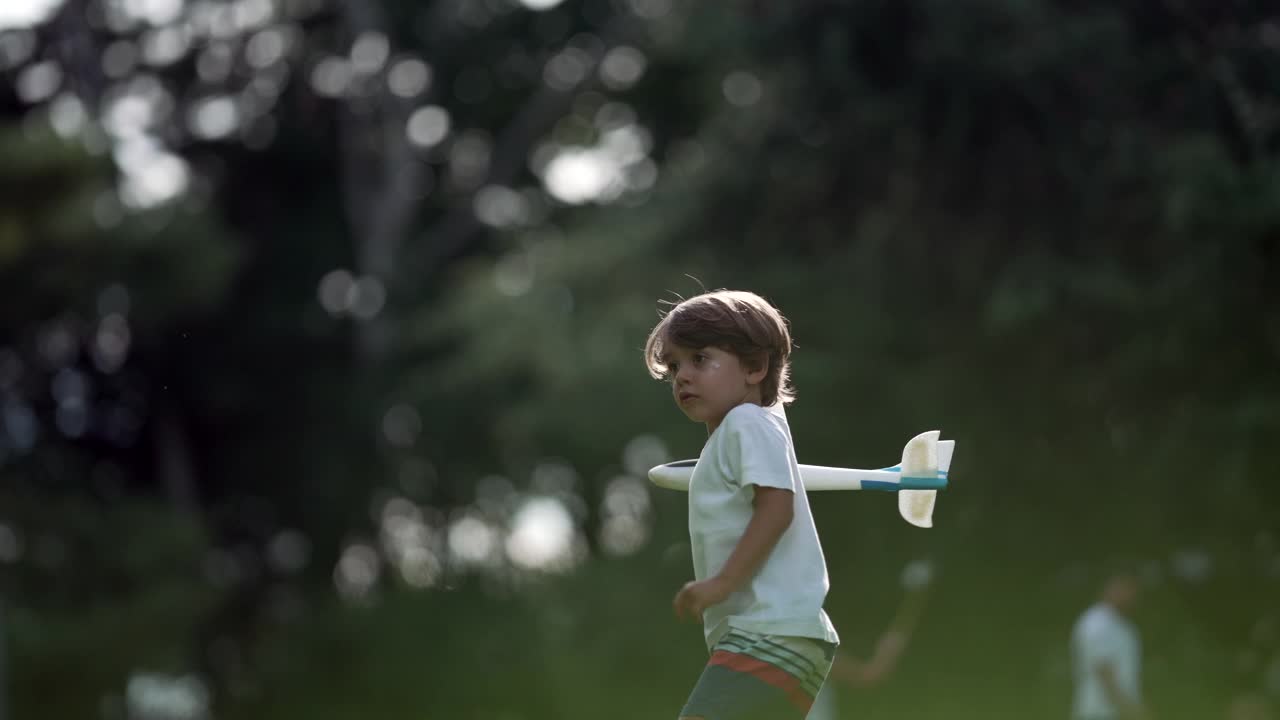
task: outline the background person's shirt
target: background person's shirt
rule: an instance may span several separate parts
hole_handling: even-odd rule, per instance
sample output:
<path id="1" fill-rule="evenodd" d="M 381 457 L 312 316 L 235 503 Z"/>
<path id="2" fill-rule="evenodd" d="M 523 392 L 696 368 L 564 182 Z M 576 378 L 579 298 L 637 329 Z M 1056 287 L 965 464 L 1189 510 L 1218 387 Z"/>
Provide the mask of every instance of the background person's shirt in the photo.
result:
<path id="1" fill-rule="evenodd" d="M 800 475 L 788 425 L 780 404 L 770 409 L 748 403 L 733 408 L 706 442 L 692 474 L 689 496 L 689 527 L 695 580 L 705 580 L 718 574 L 731 554 L 753 516 L 754 485 L 792 490 L 794 506 L 793 520 L 754 576 L 723 602 L 705 609 L 702 617 L 708 650 L 732 627 L 755 633 L 814 638 L 837 644 L 839 638 L 823 607 L 829 584 L 824 557 Z"/>
<path id="2" fill-rule="evenodd" d="M 1134 702 L 1141 701 L 1140 680 L 1141 652 L 1139 636 L 1133 624 L 1111 606 L 1100 602 L 1087 609 L 1076 622 L 1071 636 L 1071 647 L 1075 689 L 1073 701 L 1073 717 L 1081 719 L 1118 717 L 1119 711 L 1110 701 L 1099 677 L 1097 668 L 1100 663 L 1107 663 L 1112 667 L 1119 690 Z"/>

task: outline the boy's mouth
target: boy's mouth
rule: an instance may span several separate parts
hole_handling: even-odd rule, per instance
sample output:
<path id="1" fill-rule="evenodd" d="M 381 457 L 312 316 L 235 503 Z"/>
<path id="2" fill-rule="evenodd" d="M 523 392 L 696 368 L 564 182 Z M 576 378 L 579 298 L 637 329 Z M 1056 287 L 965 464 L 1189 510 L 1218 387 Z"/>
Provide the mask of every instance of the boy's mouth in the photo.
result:
<path id="1" fill-rule="evenodd" d="M 679 402 L 683 404 L 698 397 L 694 394 L 689 392 L 681 392 L 678 396 Z"/>

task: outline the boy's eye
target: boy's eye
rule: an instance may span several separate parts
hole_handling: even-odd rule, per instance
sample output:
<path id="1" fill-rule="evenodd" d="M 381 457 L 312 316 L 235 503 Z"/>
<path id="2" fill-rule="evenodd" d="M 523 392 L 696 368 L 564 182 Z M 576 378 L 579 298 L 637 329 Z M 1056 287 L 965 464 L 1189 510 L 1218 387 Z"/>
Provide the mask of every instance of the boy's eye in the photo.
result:
<path id="1" fill-rule="evenodd" d="M 699 352 L 693 354 L 690 359 L 692 364 L 695 368 L 703 366 L 710 356 L 705 353 Z M 673 375 L 679 372 L 680 362 L 672 359 L 666 361 L 665 365 L 668 372 Z"/>

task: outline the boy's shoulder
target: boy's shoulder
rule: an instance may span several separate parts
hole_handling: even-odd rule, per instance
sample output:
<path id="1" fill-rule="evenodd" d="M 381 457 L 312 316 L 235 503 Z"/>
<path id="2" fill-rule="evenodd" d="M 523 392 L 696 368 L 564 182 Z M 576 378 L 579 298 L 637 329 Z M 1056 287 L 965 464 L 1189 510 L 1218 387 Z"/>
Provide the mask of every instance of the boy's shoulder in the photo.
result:
<path id="1" fill-rule="evenodd" d="M 789 437 L 789 431 L 785 418 L 779 416 L 769 409 L 753 403 L 743 403 L 731 409 L 726 415 L 722 423 L 726 430 L 732 433 L 755 428 L 763 428 L 770 432 L 779 434 L 785 437 Z"/>
<path id="2" fill-rule="evenodd" d="M 759 405 L 749 402 L 745 402 L 736 406 L 729 411 L 724 418 L 723 423 L 728 424 L 738 424 L 768 421 L 770 415 L 769 411 Z"/>

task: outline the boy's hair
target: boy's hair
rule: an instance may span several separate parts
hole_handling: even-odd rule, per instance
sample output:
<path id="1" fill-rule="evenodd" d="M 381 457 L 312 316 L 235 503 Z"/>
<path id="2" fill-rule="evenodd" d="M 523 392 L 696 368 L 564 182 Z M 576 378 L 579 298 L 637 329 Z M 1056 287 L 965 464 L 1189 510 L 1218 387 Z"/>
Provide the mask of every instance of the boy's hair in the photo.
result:
<path id="1" fill-rule="evenodd" d="M 716 290 L 681 301 L 665 314 L 649 334 L 644 351 L 648 370 L 655 379 L 666 380 L 669 376 L 666 358 L 668 344 L 697 349 L 710 346 L 734 353 L 748 370 L 758 370 L 767 363 L 768 371 L 761 384 L 762 404 L 767 407 L 779 402 L 786 404 L 794 401 L 795 393 L 790 383 L 790 357 L 792 343 L 787 320 L 772 304 L 754 293 L 742 291 Z"/>

